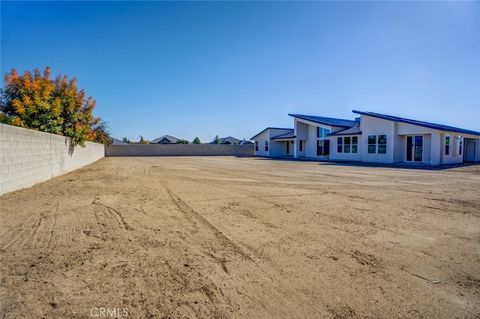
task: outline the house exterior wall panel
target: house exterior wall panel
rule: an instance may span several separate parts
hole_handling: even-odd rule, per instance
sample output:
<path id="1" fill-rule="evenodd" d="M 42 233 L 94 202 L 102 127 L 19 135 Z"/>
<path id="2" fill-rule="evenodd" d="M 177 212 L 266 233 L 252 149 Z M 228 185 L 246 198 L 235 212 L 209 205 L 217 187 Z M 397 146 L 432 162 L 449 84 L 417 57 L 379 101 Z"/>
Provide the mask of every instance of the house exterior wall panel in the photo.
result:
<path id="1" fill-rule="evenodd" d="M 360 135 L 354 135 L 358 137 L 358 149 L 357 153 L 344 153 L 343 151 L 339 153 L 337 150 L 338 148 L 338 139 L 339 137 L 343 139 L 343 137 L 344 136 L 332 136 L 330 139 L 330 159 L 335 160 L 357 161 L 360 161 L 361 159 L 362 145 L 360 141 L 361 141 L 362 136 Z M 342 144 L 343 146 L 343 141 L 342 139 Z M 353 134 L 352 136 L 349 137 L 353 137 Z"/>
<path id="2" fill-rule="evenodd" d="M 376 118 L 364 115 L 361 115 L 361 122 L 360 127 L 362 132 L 361 145 L 362 150 L 361 155 L 361 160 L 367 162 L 390 163 L 394 163 L 394 146 L 396 141 L 398 142 L 395 135 L 395 124 L 394 122 Z M 368 153 L 368 135 L 387 135 L 387 149 L 386 154 Z"/>

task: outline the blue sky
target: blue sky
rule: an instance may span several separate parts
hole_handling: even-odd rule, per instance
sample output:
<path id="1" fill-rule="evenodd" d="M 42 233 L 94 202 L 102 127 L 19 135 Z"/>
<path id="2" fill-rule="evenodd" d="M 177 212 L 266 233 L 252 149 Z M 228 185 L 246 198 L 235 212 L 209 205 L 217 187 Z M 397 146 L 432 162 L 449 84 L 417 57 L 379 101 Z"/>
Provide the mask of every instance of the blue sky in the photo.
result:
<path id="1" fill-rule="evenodd" d="M 1 2 L 1 74 L 13 68 L 22 71 L 50 66 L 54 74 L 60 73 L 76 77 L 80 86 L 97 100 L 96 114 L 108 121 L 113 137 L 125 136 L 137 140 L 140 134 L 150 139 L 167 134 L 191 140 L 198 135 L 202 141 L 210 141 L 215 135 L 248 138 L 267 126 L 293 126 L 288 112 L 348 118 L 353 118 L 352 108 L 414 118 L 480 130 L 480 2 L 166 2 Z"/>

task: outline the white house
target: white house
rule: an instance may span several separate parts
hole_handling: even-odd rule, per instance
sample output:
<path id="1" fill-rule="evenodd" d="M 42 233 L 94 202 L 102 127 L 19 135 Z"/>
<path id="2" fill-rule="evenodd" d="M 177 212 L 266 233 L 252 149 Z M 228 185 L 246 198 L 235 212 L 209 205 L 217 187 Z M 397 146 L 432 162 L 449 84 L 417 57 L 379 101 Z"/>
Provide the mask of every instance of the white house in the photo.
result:
<path id="1" fill-rule="evenodd" d="M 408 163 L 436 165 L 456 164 L 466 162 L 480 162 L 480 132 L 444 125 L 409 119 L 371 112 L 354 111 L 359 117 L 353 120 L 296 114 L 288 114 L 294 118 L 294 129 L 269 127 L 251 138 L 255 143 L 255 152 L 256 156 L 303 158 L 325 160 L 340 160 L 385 163 Z"/>

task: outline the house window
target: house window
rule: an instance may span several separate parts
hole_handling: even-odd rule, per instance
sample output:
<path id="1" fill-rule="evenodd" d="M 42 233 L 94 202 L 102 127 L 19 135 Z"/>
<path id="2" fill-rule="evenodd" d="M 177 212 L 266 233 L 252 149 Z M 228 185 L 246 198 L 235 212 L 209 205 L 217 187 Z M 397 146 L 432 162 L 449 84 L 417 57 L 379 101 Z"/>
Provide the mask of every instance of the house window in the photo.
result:
<path id="1" fill-rule="evenodd" d="M 450 136 L 446 136 L 445 139 L 445 155 L 449 155 L 450 153 L 450 140 L 451 140 Z"/>
<path id="2" fill-rule="evenodd" d="M 265 151 L 268 151 L 269 149 L 268 141 L 265 141 L 265 143 L 264 147 Z"/>
<path id="3" fill-rule="evenodd" d="M 344 153 L 350 153 L 351 151 L 351 137 L 344 137 Z"/>
<path id="4" fill-rule="evenodd" d="M 338 137 L 337 140 L 337 153 L 342 153 L 343 151 L 343 146 L 342 148 L 343 141 L 342 137 Z"/>
<path id="5" fill-rule="evenodd" d="M 258 141 L 255 141 L 255 151 L 258 152 L 259 146 L 257 145 L 259 145 Z"/>
<path id="6" fill-rule="evenodd" d="M 458 136 L 457 139 L 458 139 L 457 142 L 457 151 L 458 155 L 462 155 L 463 149 L 463 140 L 462 136 Z"/>
<path id="7" fill-rule="evenodd" d="M 378 154 L 386 154 L 387 152 L 387 135 L 378 135 Z"/>
<path id="8" fill-rule="evenodd" d="M 353 153 L 358 153 L 358 138 L 357 136 L 353 136 L 352 138 L 352 142 L 351 151 Z"/>
<path id="9" fill-rule="evenodd" d="M 331 130 L 327 129 L 321 127 L 317 127 L 317 138 L 323 138 L 328 136 L 329 133 L 330 135 L 330 131 Z"/>
<path id="10" fill-rule="evenodd" d="M 303 150 L 303 142 L 301 139 L 299 142 L 299 151 L 302 152 Z"/>
<path id="11" fill-rule="evenodd" d="M 373 154 L 377 153 L 378 154 L 386 154 L 387 152 L 387 135 L 368 135 L 368 153 Z"/>
<path id="12" fill-rule="evenodd" d="M 376 153 L 376 149 L 377 145 L 376 146 L 377 140 L 377 136 L 375 135 L 368 135 L 368 153 L 372 154 Z"/>

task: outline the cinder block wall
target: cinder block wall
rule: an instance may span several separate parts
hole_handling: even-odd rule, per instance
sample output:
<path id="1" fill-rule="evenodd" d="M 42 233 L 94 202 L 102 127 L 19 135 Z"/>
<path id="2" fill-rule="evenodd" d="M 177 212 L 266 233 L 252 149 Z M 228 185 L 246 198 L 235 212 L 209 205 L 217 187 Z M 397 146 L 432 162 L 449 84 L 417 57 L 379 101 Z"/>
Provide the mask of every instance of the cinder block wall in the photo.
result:
<path id="1" fill-rule="evenodd" d="M 228 145 L 206 144 L 132 144 L 130 145 L 111 145 L 106 148 L 106 157 L 127 156 L 254 156 L 254 144 L 242 145 Z"/>
<path id="2" fill-rule="evenodd" d="M 72 151 L 68 139 L 62 136 L 37 131 L 3 124 L 0 124 L 0 195 L 12 191 L 31 186 L 35 184 L 74 170 L 94 162 L 103 157 L 105 153 L 105 149 L 103 144 L 87 142 L 85 147 L 75 146 Z"/>

